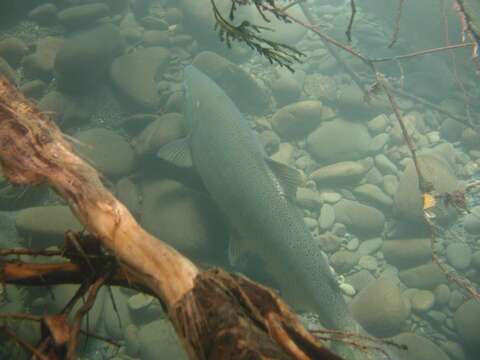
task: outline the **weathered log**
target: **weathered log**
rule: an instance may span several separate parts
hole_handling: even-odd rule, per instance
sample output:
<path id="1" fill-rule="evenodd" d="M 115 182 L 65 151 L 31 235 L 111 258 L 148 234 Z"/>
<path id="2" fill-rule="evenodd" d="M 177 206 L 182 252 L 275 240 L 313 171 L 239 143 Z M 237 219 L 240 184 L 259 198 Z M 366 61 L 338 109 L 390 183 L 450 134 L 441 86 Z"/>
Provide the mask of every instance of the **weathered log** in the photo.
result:
<path id="1" fill-rule="evenodd" d="M 73 152 L 73 146 L 53 121 L 41 112 L 4 78 L 0 78 L 0 161 L 5 175 L 13 184 L 32 185 L 46 182 L 56 190 L 67 202 L 74 213 L 90 233 L 94 235 L 141 284 L 146 287 L 162 301 L 191 359 L 339 359 L 303 328 L 287 305 L 270 290 L 241 277 L 216 270 L 201 273 L 191 261 L 172 248 L 142 229 L 129 212 L 102 184 L 100 177 L 93 167 Z"/>

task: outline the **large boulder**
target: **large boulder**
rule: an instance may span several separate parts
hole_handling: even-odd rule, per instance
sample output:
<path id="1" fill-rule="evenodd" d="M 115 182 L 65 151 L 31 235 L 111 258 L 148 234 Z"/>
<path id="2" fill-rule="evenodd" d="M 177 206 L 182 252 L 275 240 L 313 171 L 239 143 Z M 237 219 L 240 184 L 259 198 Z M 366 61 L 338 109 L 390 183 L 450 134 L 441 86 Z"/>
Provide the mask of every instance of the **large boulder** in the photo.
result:
<path id="1" fill-rule="evenodd" d="M 324 122 L 313 132 L 307 138 L 307 149 L 313 157 L 322 162 L 331 163 L 342 161 L 357 160 L 362 158 L 368 153 L 369 145 L 371 141 L 371 137 L 368 132 L 367 128 L 362 124 L 353 123 L 340 119 Z"/>
<path id="2" fill-rule="evenodd" d="M 69 38 L 65 41 L 63 46 L 59 50 L 55 59 L 54 68 L 59 89 L 72 93 L 82 93 L 91 92 L 96 84 L 100 81 L 106 78 L 107 70 L 113 59 L 124 51 L 125 43 L 123 38 L 117 26 L 109 23 L 100 25 L 90 29 L 76 32 Z"/>
<path id="3" fill-rule="evenodd" d="M 227 59 L 210 51 L 203 51 L 194 58 L 193 64 L 204 73 L 217 83 L 226 93 L 238 107 L 243 112 L 258 114 L 265 114 L 269 109 L 269 102 L 265 92 L 247 72 L 237 65 L 231 62 Z"/>
<path id="4" fill-rule="evenodd" d="M 376 280 L 363 289 L 353 300 L 351 304 L 351 308 L 354 318 L 369 332 L 375 336 L 383 337 L 396 335 L 402 330 L 409 314 L 409 311 L 402 296 L 401 292 L 397 285 L 390 279 L 386 278 L 381 278 Z"/>
<path id="5" fill-rule="evenodd" d="M 423 198 L 419 188 L 418 177 L 414 164 L 410 161 L 400 178 L 399 185 L 394 198 L 394 206 L 398 216 L 411 222 L 424 223 L 423 210 Z M 440 193 L 452 192 L 458 188 L 458 181 L 453 170 L 448 162 L 441 155 L 434 152 L 418 155 L 418 161 L 422 174 L 427 182 L 431 183 L 436 191 Z M 451 211 L 439 212 L 436 218 L 445 219 L 451 215 Z"/>
<path id="6" fill-rule="evenodd" d="M 131 53 L 123 55 L 115 59 L 110 68 L 110 75 L 113 85 L 124 98 L 134 106 L 140 110 L 147 111 L 157 111 L 160 104 L 160 99 L 157 87 L 157 80 L 161 74 L 165 71 L 170 59 L 170 52 L 166 49 L 162 47 L 151 47 L 140 49 Z"/>

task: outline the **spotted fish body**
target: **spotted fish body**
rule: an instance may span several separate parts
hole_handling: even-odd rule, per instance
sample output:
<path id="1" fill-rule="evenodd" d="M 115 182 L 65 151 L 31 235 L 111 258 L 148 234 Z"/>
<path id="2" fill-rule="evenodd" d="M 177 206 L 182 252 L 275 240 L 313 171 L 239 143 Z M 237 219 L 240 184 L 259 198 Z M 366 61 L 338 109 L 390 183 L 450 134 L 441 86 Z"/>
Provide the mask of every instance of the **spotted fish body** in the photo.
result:
<path id="1" fill-rule="evenodd" d="M 247 246 L 254 254 L 262 259 L 277 280 L 283 296 L 294 306 L 318 313 L 323 325 L 330 328 L 354 332 L 358 330 L 358 326 L 351 315 L 340 290 L 320 249 L 305 225 L 300 211 L 282 189 L 282 181 L 275 175 L 274 168 L 247 122 L 232 101 L 217 84 L 193 66 L 187 66 L 184 72 L 184 80 L 186 104 L 185 115 L 190 134 L 187 138 L 194 166 L 205 186 L 219 207 L 227 216 L 234 229 L 248 242 Z M 347 359 L 361 359 L 355 355 Z"/>

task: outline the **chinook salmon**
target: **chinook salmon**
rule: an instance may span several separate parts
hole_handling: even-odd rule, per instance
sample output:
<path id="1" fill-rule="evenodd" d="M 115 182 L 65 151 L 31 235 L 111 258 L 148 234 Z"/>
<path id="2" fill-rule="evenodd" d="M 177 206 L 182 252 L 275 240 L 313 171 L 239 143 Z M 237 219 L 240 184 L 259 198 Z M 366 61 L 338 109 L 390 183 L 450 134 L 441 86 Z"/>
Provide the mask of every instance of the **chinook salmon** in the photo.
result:
<path id="1" fill-rule="evenodd" d="M 296 170 L 269 158 L 245 119 L 232 101 L 216 83 L 193 66 L 187 66 L 184 71 L 185 109 L 188 137 L 168 144 L 159 150 L 157 156 L 164 160 L 186 167 L 193 165 L 203 181 L 205 187 L 219 207 L 225 214 L 246 249 L 256 257 L 260 258 L 276 281 L 283 297 L 294 307 L 317 312 L 324 327 L 358 333 L 360 328 L 352 316 L 327 262 L 318 245 L 305 225 L 301 212 L 294 203 L 296 188 L 300 176 Z M 344 346 L 339 352 L 346 359 L 364 359 L 365 355 Z"/>

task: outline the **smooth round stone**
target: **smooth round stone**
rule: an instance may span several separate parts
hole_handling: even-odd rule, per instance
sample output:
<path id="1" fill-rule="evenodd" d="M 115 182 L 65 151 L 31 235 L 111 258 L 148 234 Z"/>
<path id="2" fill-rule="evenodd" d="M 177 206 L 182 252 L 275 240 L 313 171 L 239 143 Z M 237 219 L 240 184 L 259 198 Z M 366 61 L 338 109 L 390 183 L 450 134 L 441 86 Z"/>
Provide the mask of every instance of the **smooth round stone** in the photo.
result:
<path id="1" fill-rule="evenodd" d="M 469 215 L 465 216 L 464 223 L 464 229 L 471 234 L 479 234 L 480 232 L 480 206 L 476 206 L 471 209 Z"/>
<path id="2" fill-rule="evenodd" d="M 450 309 L 455 310 L 460 307 L 463 303 L 464 302 L 464 298 L 463 294 L 459 291 L 457 290 L 453 290 L 450 297 L 448 305 Z"/>
<path id="3" fill-rule="evenodd" d="M 346 283 L 343 283 L 339 284 L 339 287 L 344 294 L 351 297 L 355 295 L 356 293 L 355 288 L 350 284 Z"/>
<path id="4" fill-rule="evenodd" d="M 132 311 L 137 311 L 143 309 L 147 307 L 152 303 L 153 299 L 153 297 L 142 293 L 138 293 L 130 297 L 127 302 L 129 307 Z"/>
<path id="5" fill-rule="evenodd" d="M 378 264 L 377 259 L 372 256 L 368 255 L 364 255 L 366 256 L 362 256 L 359 261 L 359 265 L 363 268 L 369 270 L 376 270 L 378 266 Z"/>
<path id="6" fill-rule="evenodd" d="M 383 114 L 381 114 L 367 122 L 367 125 L 368 129 L 374 133 L 377 133 L 382 132 L 390 121 L 387 115 Z"/>
<path id="7" fill-rule="evenodd" d="M 473 253 L 472 258 L 472 266 L 478 270 L 480 270 L 480 251 L 477 251 Z"/>
<path id="8" fill-rule="evenodd" d="M 319 222 L 320 227 L 324 230 L 328 229 L 334 224 L 335 220 L 335 212 L 333 207 L 329 204 L 324 204 L 321 209 L 320 213 Z"/>
<path id="9" fill-rule="evenodd" d="M 368 255 L 372 254 L 376 252 L 382 247 L 383 239 L 379 237 L 375 238 L 374 238 L 366 240 L 361 243 L 359 247 L 358 253 L 362 255 Z"/>
<path id="10" fill-rule="evenodd" d="M 358 238 L 353 238 L 348 242 L 346 248 L 348 249 L 346 250 L 354 251 L 359 248 L 360 243 Z"/>
<path id="11" fill-rule="evenodd" d="M 391 196 L 394 196 L 397 190 L 398 186 L 398 178 L 394 175 L 385 175 L 383 178 L 383 188 L 386 193 Z"/>
<path id="12" fill-rule="evenodd" d="M 320 196 L 321 200 L 324 202 L 333 204 L 336 203 L 342 199 L 342 195 L 338 193 L 332 192 L 322 192 Z"/>
<path id="13" fill-rule="evenodd" d="M 470 266 L 472 258 L 472 252 L 469 246 L 463 243 L 453 243 L 448 245 L 446 249 L 446 256 L 449 263 L 451 265 L 458 270 L 465 270 Z"/>
<path id="14" fill-rule="evenodd" d="M 310 231 L 314 230 L 317 226 L 318 225 L 317 221 L 313 218 L 309 217 L 304 217 L 304 222 L 307 227 Z"/>
<path id="15" fill-rule="evenodd" d="M 423 312 L 421 313 L 427 312 L 432 309 L 435 303 L 435 299 L 434 295 L 431 291 L 425 290 L 419 290 L 414 293 L 410 301 L 412 306 L 412 309 L 418 312 Z"/>
<path id="16" fill-rule="evenodd" d="M 451 292 L 450 291 L 449 287 L 445 284 L 440 284 L 435 288 L 434 292 L 436 303 L 439 305 L 444 305 L 448 304 L 450 297 Z"/>

